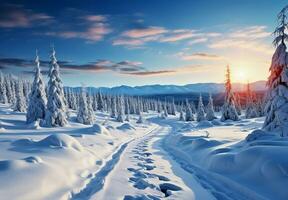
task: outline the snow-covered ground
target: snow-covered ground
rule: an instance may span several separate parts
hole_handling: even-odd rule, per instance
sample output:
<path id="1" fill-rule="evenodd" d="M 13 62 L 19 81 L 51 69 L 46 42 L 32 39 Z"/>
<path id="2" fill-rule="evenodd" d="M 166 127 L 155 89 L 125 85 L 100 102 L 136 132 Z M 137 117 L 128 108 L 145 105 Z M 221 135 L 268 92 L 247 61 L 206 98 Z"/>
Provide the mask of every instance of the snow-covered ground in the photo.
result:
<path id="1" fill-rule="evenodd" d="M 28 125 L 25 122 L 25 114 L 13 112 L 5 105 L 0 105 L 0 199 L 22 199 L 86 199 L 109 200 L 123 199 L 127 200 L 140 199 L 183 199 L 222 199 L 226 200 L 271 199 L 283 200 L 288 198 L 288 192 L 285 188 L 288 183 L 288 140 L 259 131 L 245 140 L 250 132 L 261 127 L 263 123 L 264 118 L 257 118 L 249 120 L 243 119 L 237 122 L 228 122 L 222 123 L 217 120 L 211 122 L 180 122 L 177 117 L 159 118 L 155 113 L 143 115 L 146 120 L 143 124 L 136 124 L 138 116 L 131 116 L 130 123 L 120 123 L 110 119 L 108 114 L 97 112 L 96 117 L 96 125 L 82 125 L 75 122 L 75 112 L 70 115 L 69 126 L 60 128 L 40 128 L 37 123 Z"/>

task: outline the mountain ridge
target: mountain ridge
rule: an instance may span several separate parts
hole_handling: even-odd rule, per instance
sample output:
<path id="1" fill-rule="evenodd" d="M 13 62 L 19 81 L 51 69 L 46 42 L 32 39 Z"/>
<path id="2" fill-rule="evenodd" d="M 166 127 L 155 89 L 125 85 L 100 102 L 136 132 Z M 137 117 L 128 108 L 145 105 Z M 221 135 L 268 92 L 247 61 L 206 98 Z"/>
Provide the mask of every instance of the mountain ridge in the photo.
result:
<path id="1" fill-rule="evenodd" d="M 147 95 L 170 94 L 174 94 L 197 93 L 213 93 L 211 94 L 221 93 L 225 91 L 224 83 L 195 83 L 193 84 L 188 84 L 180 86 L 178 85 L 163 85 L 159 84 L 139 86 L 130 86 L 124 85 L 108 88 L 110 87 L 87 87 L 87 90 L 91 92 L 97 92 L 101 91 L 101 93 L 109 94 L 113 94 L 136 95 L 141 95 L 139 96 Z M 266 91 L 266 81 L 257 81 L 250 84 L 252 90 L 257 91 Z M 234 91 L 244 91 L 247 85 L 243 83 L 233 83 L 232 87 Z M 82 87 L 74 87 L 72 88 L 78 91 Z"/>

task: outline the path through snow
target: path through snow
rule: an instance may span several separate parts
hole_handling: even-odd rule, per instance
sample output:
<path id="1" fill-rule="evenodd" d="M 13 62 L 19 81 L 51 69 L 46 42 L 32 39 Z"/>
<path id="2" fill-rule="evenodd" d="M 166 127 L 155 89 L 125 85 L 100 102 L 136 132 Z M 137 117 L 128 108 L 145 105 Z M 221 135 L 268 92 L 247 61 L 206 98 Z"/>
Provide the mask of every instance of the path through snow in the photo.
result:
<path id="1" fill-rule="evenodd" d="M 179 199 L 183 200 L 200 199 L 216 199 L 196 181 L 193 175 L 184 170 L 179 164 L 172 160 L 170 156 L 162 149 L 162 140 L 171 130 L 171 126 L 161 126 L 151 132 L 143 137 L 134 140 L 122 146 L 112 158 L 109 162 L 110 165 L 113 161 L 113 167 L 108 166 L 109 170 L 105 170 L 106 164 L 103 170 L 106 173 L 101 173 L 99 178 L 91 179 L 90 183 L 80 193 L 73 196 L 73 199 L 92 199 L 111 200 L 122 199 L 126 200 L 143 199 L 150 199 L 154 200 L 163 198 L 168 199 Z"/>

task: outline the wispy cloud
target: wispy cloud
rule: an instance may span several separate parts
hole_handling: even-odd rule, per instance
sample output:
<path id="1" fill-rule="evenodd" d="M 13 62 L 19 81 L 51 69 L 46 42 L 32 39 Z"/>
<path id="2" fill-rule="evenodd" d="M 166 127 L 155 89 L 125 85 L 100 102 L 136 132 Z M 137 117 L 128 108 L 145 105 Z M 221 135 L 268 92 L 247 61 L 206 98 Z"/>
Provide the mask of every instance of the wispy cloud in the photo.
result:
<path id="1" fill-rule="evenodd" d="M 123 74 L 129 75 L 144 76 L 154 76 L 165 75 L 176 72 L 173 70 L 160 70 L 158 71 L 147 71 L 135 72 L 125 73 Z"/>
<path id="2" fill-rule="evenodd" d="M 161 27 L 156 27 L 152 26 L 150 27 L 138 29 L 134 29 L 126 31 L 122 33 L 122 36 L 130 38 L 141 38 L 151 36 L 158 35 L 164 33 L 168 32 L 167 31 L 165 28 Z"/>
<path id="3" fill-rule="evenodd" d="M 59 37 L 67 39 L 72 39 L 74 38 L 83 39 L 90 43 L 92 43 L 100 41 L 108 34 L 112 32 L 112 30 L 109 25 L 107 21 L 107 17 L 103 15 L 86 15 L 78 17 L 77 20 L 81 20 L 81 22 L 79 23 L 75 23 L 71 28 L 67 28 L 63 29 L 60 27 L 61 30 L 55 31 L 48 31 L 43 34 L 49 36 Z M 65 27 L 67 26 L 62 26 Z"/>
<path id="4" fill-rule="evenodd" d="M 201 32 L 197 30 L 189 29 L 177 29 L 171 30 L 161 27 L 150 26 L 150 27 L 141 28 L 133 29 L 125 31 L 118 36 L 112 43 L 114 45 L 121 45 L 129 48 L 132 47 L 138 47 L 143 46 L 150 42 L 167 43 L 174 43 L 190 39 L 189 44 L 204 43 L 209 39 L 207 38 L 218 37 L 222 35 L 220 33 L 212 32 L 211 33 L 207 32 Z"/>
<path id="5" fill-rule="evenodd" d="M 10 4 L 0 4 L 0 27 L 5 28 L 24 28 L 43 24 L 47 24 L 53 20 L 53 17 L 48 15 L 44 13 L 36 13 L 29 9 L 24 8 L 22 5 Z"/>
<path id="6" fill-rule="evenodd" d="M 215 54 L 201 53 L 197 53 L 189 54 L 182 52 L 181 52 L 176 55 L 179 57 L 181 57 L 179 58 L 186 61 L 195 60 L 222 60 L 225 59 L 221 56 Z"/>
<path id="7" fill-rule="evenodd" d="M 183 40 L 190 39 L 190 38 L 199 36 L 199 32 L 198 34 L 195 30 L 187 30 L 183 29 L 185 30 L 178 30 L 172 31 L 167 35 L 163 36 L 160 40 L 162 42 L 175 42 Z"/>
<path id="8" fill-rule="evenodd" d="M 202 43 L 204 43 L 208 41 L 208 38 L 202 37 L 198 38 L 197 38 L 189 41 L 188 44 L 191 45 Z"/>
<path id="9" fill-rule="evenodd" d="M 267 54 L 271 54 L 273 50 L 271 46 L 267 45 L 263 40 L 272 35 L 271 34 L 271 33 L 266 31 L 267 27 L 263 26 L 253 26 L 249 27 L 246 27 L 242 29 L 232 31 L 226 34 L 222 37 L 221 38 L 217 38 L 211 42 L 208 46 L 209 47 L 215 49 L 221 49 L 230 48 L 239 49 L 237 48 L 249 50 L 257 52 L 261 52 Z"/>

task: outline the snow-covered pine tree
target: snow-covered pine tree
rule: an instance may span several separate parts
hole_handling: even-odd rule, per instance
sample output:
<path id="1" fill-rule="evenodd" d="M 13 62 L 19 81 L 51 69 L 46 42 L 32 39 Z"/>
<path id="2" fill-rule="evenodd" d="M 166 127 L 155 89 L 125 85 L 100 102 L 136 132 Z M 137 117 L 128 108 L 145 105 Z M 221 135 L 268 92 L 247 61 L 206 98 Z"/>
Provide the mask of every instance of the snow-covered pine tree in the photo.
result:
<path id="1" fill-rule="evenodd" d="M 98 95 L 94 94 L 92 96 L 92 107 L 94 111 L 97 111 L 97 106 L 98 108 L 97 101 L 97 96 Z"/>
<path id="2" fill-rule="evenodd" d="M 12 92 L 13 93 L 10 80 L 10 76 L 7 76 L 7 74 L 4 78 L 4 82 L 5 82 L 4 84 L 6 88 L 6 94 L 8 103 L 13 104 L 13 96 Z"/>
<path id="3" fill-rule="evenodd" d="M 288 39 L 286 32 L 288 26 L 287 19 L 288 6 L 285 6 L 278 15 L 278 21 L 279 23 L 274 32 L 275 38 L 273 42 L 276 47 L 276 51 L 273 55 L 271 64 L 270 69 L 270 75 L 268 79 L 268 88 L 267 103 L 265 108 L 266 114 L 265 123 L 264 121 L 263 129 L 269 131 L 277 132 L 279 135 L 287 137 L 288 135 L 288 55 L 286 51 L 287 48 L 285 43 Z"/>
<path id="4" fill-rule="evenodd" d="M 127 96 L 125 99 L 125 112 L 126 116 L 125 121 L 130 121 L 130 110 L 129 99 Z"/>
<path id="5" fill-rule="evenodd" d="M 125 115 L 124 112 L 125 112 L 124 109 L 124 100 L 122 95 L 121 94 L 118 98 L 118 106 L 117 121 L 120 122 L 124 122 Z"/>
<path id="6" fill-rule="evenodd" d="M 67 110 L 64 97 L 63 87 L 62 82 L 60 77 L 59 66 L 57 63 L 57 61 L 54 48 L 53 47 L 50 58 L 51 59 L 50 64 L 49 75 L 49 79 L 47 91 L 48 91 L 47 95 L 48 97 L 47 106 L 45 114 L 45 125 L 49 127 L 58 126 L 64 126 L 68 123 L 67 118 Z"/>
<path id="7" fill-rule="evenodd" d="M 77 121 L 80 123 L 88 125 L 90 125 L 94 123 L 94 115 L 93 111 L 91 112 L 92 111 L 88 108 L 91 107 L 87 104 L 90 103 L 87 99 L 87 93 L 85 88 L 83 87 L 82 86 L 79 102 L 77 117 Z"/>
<path id="8" fill-rule="evenodd" d="M 91 122 L 92 125 L 95 121 L 95 114 L 92 106 L 93 102 L 92 95 L 87 93 L 87 105 L 89 117 L 89 121 Z"/>
<path id="9" fill-rule="evenodd" d="M 198 122 L 206 120 L 205 114 L 204 107 L 202 99 L 202 95 L 200 93 L 198 104 L 197 113 L 196 117 Z"/>
<path id="10" fill-rule="evenodd" d="M 222 114 L 221 121 L 230 120 L 228 119 L 235 121 L 239 120 L 239 119 L 235 106 L 234 97 L 232 92 L 232 88 L 230 76 L 230 68 L 228 64 L 226 71 L 226 75 L 225 92 L 225 101 L 222 110 Z"/>
<path id="11" fill-rule="evenodd" d="M 40 67 L 40 62 L 39 57 L 37 51 L 36 53 L 36 61 L 35 59 L 36 64 L 34 78 L 33 82 L 32 89 L 29 96 L 28 107 L 26 117 L 26 123 L 30 123 L 39 119 L 44 119 L 45 115 L 45 112 L 47 101 L 45 89 L 45 85 L 41 74 Z"/>
<path id="12" fill-rule="evenodd" d="M 212 120 L 216 119 L 216 117 L 214 111 L 213 99 L 210 93 L 209 95 L 209 99 L 206 111 L 206 118 L 208 121 L 212 121 Z"/>
<path id="13" fill-rule="evenodd" d="M 104 110 L 104 105 L 103 98 L 100 90 L 98 94 L 97 106 L 99 111 L 103 112 Z"/>
<path id="14" fill-rule="evenodd" d="M 189 103 L 187 98 L 186 100 L 185 110 L 186 114 L 185 117 L 185 121 L 194 121 L 194 117 Z"/>
<path id="15" fill-rule="evenodd" d="M 0 74 L 0 102 L 4 104 L 8 103 L 7 94 L 6 87 L 5 83 L 6 85 L 5 79 L 1 71 Z"/>
<path id="16" fill-rule="evenodd" d="M 258 114 L 256 106 L 254 102 L 253 102 L 251 89 L 250 88 L 250 84 L 248 81 L 247 85 L 246 94 L 246 109 L 245 116 L 247 119 L 252 118 L 254 118 L 258 116 Z"/>
<path id="17" fill-rule="evenodd" d="M 143 123 L 143 117 L 141 111 L 138 118 L 139 119 L 135 122 L 140 124 Z"/>
<path id="18" fill-rule="evenodd" d="M 112 118 L 116 118 L 117 109 L 116 98 L 117 97 L 112 97 L 111 102 L 111 113 L 110 117 Z"/>
<path id="19" fill-rule="evenodd" d="M 23 84 L 22 80 L 18 80 L 18 82 L 16 82 L 16 89 L 17 87 L 16 94 L 16 99 L 14 107 L 14 111 L 22 112 L 26 112 L 26 102 L 23 92 Z"/>
<path id="20" fill-rule="evenodd" d="M 11 102 L 14 106 L 16 102 L 16 89 L 18 88 L 16 88 L 18 84 L 17 83 L 13 76 L 12 75 L 12 74 L 7 75 L 9 76 L 9 79 L 11 87 L 11 94 L 12 100 Z"/>
<path id="21" fill-rule="evenodd" d="M 241 111 L 242 109 L 240 95 L 237 93 L 235 93 L 234 98 L 235 96 L 234 101 L 236 110 L 238 115 L 241 115 Z"/>
<path id="22" fill-rule="evenodd" d="M 183 101 L 182 104 L 181 104 L 179 112 L 180 112 L 179 120 L 181 121 L 185 121 L 183 107 Z"/>
<path id="23" fill-rule="evenodd" d="M 174 98 L 172 99 L 171 110 L 171 114 L 175 116 L 176 114 L 176 109 L 175 105 Z"/>

